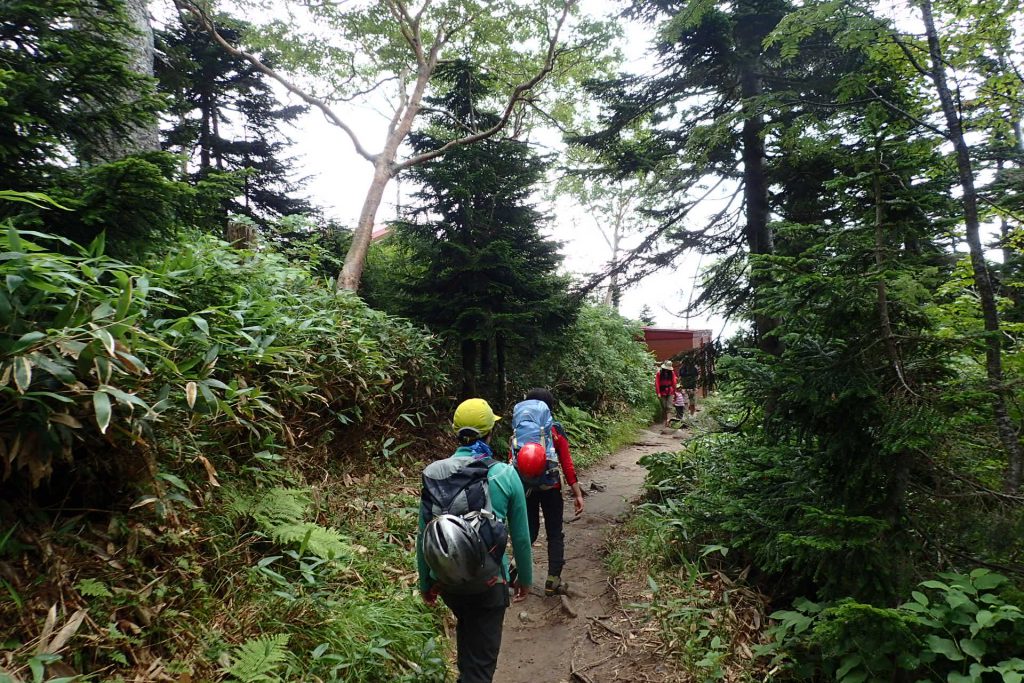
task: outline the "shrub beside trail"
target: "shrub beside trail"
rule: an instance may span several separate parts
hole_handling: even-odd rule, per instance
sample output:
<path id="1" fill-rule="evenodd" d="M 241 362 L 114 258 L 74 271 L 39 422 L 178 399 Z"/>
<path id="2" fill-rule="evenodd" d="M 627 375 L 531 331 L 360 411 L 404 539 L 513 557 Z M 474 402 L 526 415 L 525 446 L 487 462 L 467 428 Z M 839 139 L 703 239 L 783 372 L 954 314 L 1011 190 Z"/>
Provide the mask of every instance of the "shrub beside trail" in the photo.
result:
<path id="1" fill-rule="evenodd" d="M 415 492 L 398 488 L 406 474 L 399 459 L 434 437 L 435 409 L 447 412 L 446 377 L 434 337 L 407 322 L 369 309 L 358 298 L 338 293 L 276 255 L 235 250 L 212 238 L 195 234 L 146 264 L 130 265 L 104 256 L 101 239 L 85 249 L 60 238 L 8 229 L 0 239 L 5 288 L 0 289 L 0 448 L 3 452 L 0 552 L 0 639 L 4 644 L 3 675 L 14 681 L 87 672 L 105 680 L 311 680 L 443 680 L 445 667 L 432 617 L 414 598 L 407 565 Z M 359 477 L 355 465 L 373 457 L 371 475 Z"/>

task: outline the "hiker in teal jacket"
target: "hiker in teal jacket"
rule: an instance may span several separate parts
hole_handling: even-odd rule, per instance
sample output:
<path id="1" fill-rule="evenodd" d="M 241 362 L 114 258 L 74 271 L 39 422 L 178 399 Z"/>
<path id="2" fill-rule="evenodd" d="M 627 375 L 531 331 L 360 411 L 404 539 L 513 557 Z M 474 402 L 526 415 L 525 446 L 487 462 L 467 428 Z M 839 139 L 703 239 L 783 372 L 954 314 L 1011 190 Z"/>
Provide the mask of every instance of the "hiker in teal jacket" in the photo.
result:
<path id="1" fill-rule="evenodd" d="M 433 606 L 439 594 L 457 618 L 457 657 L 459 673 L 458 683 L 490 683 L 496 668 L 500 647 L 504 615 L 509 603 L 508 581 L 509 563 L 507 555 L 502 557 L 501 576 L 496 577 L 493 585 L 480 593 L 471 595 L 450 594 L 437 584 L 427 565 L 423 551 L 423 532 L 428 521 L 421 505 L 416 549 L 420 591 L 425 602 Z M 532 557 L 525 494 L 519 475 L 511 466 L 499 462 L 489 466 L 487 473 L 488 489 L 492 511 L 506 525 L 516 559 L 518 574 L 514 589 L 516 602 L 526 599 L 532 581 Z M 430 464 L 424 472 L 435 478 L 458 468 L 460 459 L 470 458 L 477 459 L 491 458 L 493 454 L 488 443 L 494 423 L 499 419 L 483 399 L 469 399 L 457 408 L 452 423 L 461 444 L 450 457 Z"/>

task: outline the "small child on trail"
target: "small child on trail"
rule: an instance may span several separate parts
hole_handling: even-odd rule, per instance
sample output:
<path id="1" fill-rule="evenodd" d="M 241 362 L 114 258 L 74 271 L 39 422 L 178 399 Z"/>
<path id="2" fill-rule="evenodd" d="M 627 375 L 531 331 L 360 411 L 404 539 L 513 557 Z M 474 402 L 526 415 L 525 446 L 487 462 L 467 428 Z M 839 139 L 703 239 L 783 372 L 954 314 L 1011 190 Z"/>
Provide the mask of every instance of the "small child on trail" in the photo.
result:
<path id="1" fill-rule="evenodd" d="M 685 416 L 685 413 L 688 407 L 688 398 L 686 390 L 681 386 L 677 386 L 673 398 L 673 403 L 675 410 L 675 416 L 676 420 L 682 422 Z"/>
<path id="2" fill-rule="evenodd" d="M 696 393 L 700 372 L 696 364 L 691 360 L 687 360 L 682 363 L 679 369 L 678 376 L 678 385 L 682 387 L 685 391 L 687 396 L 690 415 L 693 416 L 697 410 L 696 399 Z"/>

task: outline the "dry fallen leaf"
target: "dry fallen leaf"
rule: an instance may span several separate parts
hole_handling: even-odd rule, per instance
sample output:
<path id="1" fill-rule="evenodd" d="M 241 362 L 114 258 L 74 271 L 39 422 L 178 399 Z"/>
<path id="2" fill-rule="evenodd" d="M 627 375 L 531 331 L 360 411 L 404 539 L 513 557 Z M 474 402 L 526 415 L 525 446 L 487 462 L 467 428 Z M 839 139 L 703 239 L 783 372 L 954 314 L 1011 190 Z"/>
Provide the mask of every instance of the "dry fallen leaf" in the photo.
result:
<path id="1" fill-rule="evenodd" d="M 81 609 L 74 613 L 68 621 L 46 646 L 41 653 L 53 654 L 57 653 L 77 632 L 87 614 L 87 610 Z"/>
<path id="2" fill-rule="evenodd" d="M 207 473 L 209 483 L 214 487 L 219 487 L 220 485 L 217 479 L 217 473 L 211 462 L 203 455 L 199 455 L 198 459 L 203 465 Z"/>
<path id="3" fill-rule="evenodd" d="M 47 651 L 46 649 L 56 624 L 57 610 L 57 605 L 55 603 L 48 611 L 42 631 L 39 637 L 39 642 L 35 650 L 35 654 L 41 654 Z"/>

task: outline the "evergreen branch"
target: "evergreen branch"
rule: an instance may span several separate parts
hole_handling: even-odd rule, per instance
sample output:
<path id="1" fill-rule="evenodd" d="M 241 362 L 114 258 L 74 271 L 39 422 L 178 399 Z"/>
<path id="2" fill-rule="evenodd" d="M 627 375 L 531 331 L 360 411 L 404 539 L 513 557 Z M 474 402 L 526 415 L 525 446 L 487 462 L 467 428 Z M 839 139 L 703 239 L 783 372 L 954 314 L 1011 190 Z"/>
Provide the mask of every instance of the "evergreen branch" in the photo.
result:
<path id="1" fill-rule="evenodd" d="M 180 11 L 184 11 L 195 17 L 215 42 L 230 54 L 246 60 L 262 73 L 278 82 L 308 104 L 321 110 L 327 119 L 346 133 L 350 139 L 356 152 L 366 160 L 374 162 L 377 156 L 364 148 L 355 133 L 333 110 L 325 101 L 308 93 L 287 79 L 276 70 L 269 67 L 254 55 L 234 46 L 219 33 L 209 15 L 192 0 L 173 0 L 176 8 Z"/>
<path id="2" fill-rule="evenodd" d="M 477 130 L 457 118 L 453 113 L 446 110 L 427 106 L 420 107 L 419 113 L 426 114 L 433 114 L 443 119 L 451 125 L 455 127 L 459 128 L 468 133 L 473 133 Z"/>
<path id="3" fill-rule="evenodd" d="M 1024 223 L 1024 216 L 1016 213 L 1011 209 L 1001 205 L 995 201 L 990 199 L 979 191 L 978 196 L 979 199 L 990 206 L 998 216 L 1005 218 L 1009 218 L 1019 222 Z"/>
<path id="4" fill-rule="evenodd" d="M 915 448 L 919 455 L 927 461 L 932 467 L 943 472 L 947 475 L 965 484 L 978 493 L 986 496 L 1017 505 L 1024 504 L 1024 496 L 1002 492 L 991 489 L 972 479 L 958 473 L 952 469 L 936 461 L 924 451 L 919 448 Z"/>

